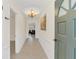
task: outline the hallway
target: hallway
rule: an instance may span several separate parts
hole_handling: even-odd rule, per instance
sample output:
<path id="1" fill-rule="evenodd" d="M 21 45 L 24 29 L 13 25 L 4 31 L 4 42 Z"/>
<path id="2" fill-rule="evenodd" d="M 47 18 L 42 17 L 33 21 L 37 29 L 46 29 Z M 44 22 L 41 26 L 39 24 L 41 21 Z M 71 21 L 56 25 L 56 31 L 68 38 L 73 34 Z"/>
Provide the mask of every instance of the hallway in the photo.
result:
<path id="1" fill-rule="evenodd" d="M 2 53 L 3 51 L 3 59 L 73 59 L 73 58 L 75 59 L 74 52 L 75 54 L 75 42 L 74 44 L 72 43 L 76 41 L 74 40 L 76 36 L 75 29 L 76 25 L 75 27 L 76 21 L 75 22 L 76 18 L 76 13 L 75 15 L 76 4 L 75 0 L 32 0 L 34 1 L 30 0 L 6 0 L 6 1 L 4 0 L 3 3 L 4 3 L 2 7 L 4 7 L 3 10 L 3 25 L 2 27 L 3 31 L 2 36 L 3 34 L 3 42 L 2 46 L 3 50 Z M 33 37 L 33 40 L 29 39 L 26 38 L 30 38 L 30 34 L 36 36 L 34 37 L 39 39 L 34 39 Z M 11 41 L 13 42 L 10 42 Z"/>
<path id="2" fill-rule="evenodd" d="M 29 42 L 29 38 L 28 41 L 27 39 L 21 51 L 19 52 L 21 53 L 16 54 L 16 59 L 48 59 L 41 46 L 39 42 L 37 41 L 39 40 L 34 39 L 36 40 L 30 41 Z M 14 58 L 14 57 L 13 56 L 13 58 Z M 12 59 L 12 58 L 11 57 L 11 59 Z"/>

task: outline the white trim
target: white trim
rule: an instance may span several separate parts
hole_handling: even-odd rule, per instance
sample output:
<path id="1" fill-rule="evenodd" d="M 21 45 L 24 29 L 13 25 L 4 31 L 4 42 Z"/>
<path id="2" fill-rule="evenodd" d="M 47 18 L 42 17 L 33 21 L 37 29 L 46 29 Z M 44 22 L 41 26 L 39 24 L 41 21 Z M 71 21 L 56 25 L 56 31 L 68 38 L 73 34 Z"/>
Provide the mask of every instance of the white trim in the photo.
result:
<path id="1" fill-rule="evenodd" d="M 68 11 L 68 9 L 67 9 L 62 6 L 60 7 L 66 11 Z"/>
<path id="2" fill-rule="evenodd" d="M 72 8 L 73 10 L 76 6 L 76 2 L 75 2 Z"/>
<path id="3" fill-rule="evenodd" d="M 71 0 L 69 0 L 69 9 L 71 9 Z"/>

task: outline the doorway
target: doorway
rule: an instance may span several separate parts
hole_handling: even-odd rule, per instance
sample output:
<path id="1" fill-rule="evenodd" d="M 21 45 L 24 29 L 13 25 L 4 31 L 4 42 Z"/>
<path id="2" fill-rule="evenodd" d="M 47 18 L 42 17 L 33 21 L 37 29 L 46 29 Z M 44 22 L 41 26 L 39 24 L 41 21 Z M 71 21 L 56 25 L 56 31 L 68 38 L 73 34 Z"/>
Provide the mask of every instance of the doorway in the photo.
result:
<path id="1" fill-rule="evenodd" d="M 35 27 L 35 23 L 31 23 L 30 22 L 29 27 L 28 35 L 31 36 L 32 39 L 36 38 L 35 37 L 35 31 L 36 33 Z"/>

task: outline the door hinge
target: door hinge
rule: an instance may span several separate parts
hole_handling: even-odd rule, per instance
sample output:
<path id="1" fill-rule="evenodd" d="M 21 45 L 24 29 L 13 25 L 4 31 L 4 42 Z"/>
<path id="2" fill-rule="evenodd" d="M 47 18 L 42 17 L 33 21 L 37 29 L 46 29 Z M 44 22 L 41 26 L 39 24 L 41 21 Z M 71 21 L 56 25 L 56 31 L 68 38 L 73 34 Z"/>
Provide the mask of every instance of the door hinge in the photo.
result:
<path id="1" fill-rule="evenodd" d="M 3 11 L 3 7 L 2 5 L 2 9 Z"/>
<path id="2" fill-rule="evenodd" d="M 4 18 L 7 20 L 9 20 L 9 18 L 7 17 Z"/>

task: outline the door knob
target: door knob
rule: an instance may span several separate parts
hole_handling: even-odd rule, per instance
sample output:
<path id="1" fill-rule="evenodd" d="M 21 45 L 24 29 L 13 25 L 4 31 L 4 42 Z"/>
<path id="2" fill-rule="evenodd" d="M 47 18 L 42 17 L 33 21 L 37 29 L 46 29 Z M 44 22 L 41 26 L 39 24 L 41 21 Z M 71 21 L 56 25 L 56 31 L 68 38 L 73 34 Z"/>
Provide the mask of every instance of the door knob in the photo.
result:
<path id="1" fill-rule="evenodd" d="M 58 39 L 54 39 L 55 43 L 57 40 Z"/>
<path id="2" fill-rule="evenodd" d="M 7 17 L 4 18 L 7 20 L 9 20 L 9 18 Z"/>

